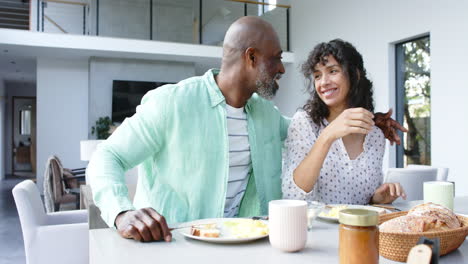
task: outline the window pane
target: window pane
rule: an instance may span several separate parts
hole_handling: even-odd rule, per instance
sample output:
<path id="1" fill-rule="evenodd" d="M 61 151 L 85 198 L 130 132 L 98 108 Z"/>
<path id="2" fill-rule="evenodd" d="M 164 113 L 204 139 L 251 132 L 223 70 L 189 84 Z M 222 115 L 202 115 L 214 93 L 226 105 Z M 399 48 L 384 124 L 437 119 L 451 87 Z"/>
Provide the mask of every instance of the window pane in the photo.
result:
<path id="1" fill-rule="evenodd" d="M 399 107 L 398 113 L 400 116 L 399 120 L 403 121 L 403 124 L 409 131 L 403 135 L 403 149 L 399 153 L 404 157 L 396 157 L 403 163 L 397 165 L 404 167 L 409 164 L 422 164 L 431 165 L 430 134 L 430 119 L 431 115 L 430 98 L 430 40 L 428 36 L 400 44 L 401 46 L 397 48 L 397 52 L 400 52 L 402 56 L 397 56 L 402 60 L 399 62 L 401 70 L 396 73 L 402 75 L 396 77 L 400 82 L 397 89 L 400 89 L 399 95 L 402 103 Z"/>
<path id="2" fill-rule="evenodd" d="M 31 131 L 31 110 L 21 110 L 20 113 L 20 134 L 23 135 L 30 135 Z"/>

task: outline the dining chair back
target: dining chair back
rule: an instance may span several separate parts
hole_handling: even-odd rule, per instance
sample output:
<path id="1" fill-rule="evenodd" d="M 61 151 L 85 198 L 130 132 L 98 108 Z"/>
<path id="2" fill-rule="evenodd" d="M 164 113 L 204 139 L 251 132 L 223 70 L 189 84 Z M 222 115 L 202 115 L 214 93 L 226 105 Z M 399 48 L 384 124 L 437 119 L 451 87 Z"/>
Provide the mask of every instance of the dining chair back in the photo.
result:
<path id="1" fill-rule="evenodd" d="M 46 213 L 43 206 L 37 186 L 30 180 L 25 180 L 16 185 L 12 191 L 16 205 L 21 225 L 23 236 L 26 260 L 26 264 L 40 264 L 44 263 L 53 264 L 81 264 L 88 263 L 89 251 L 89 243 L 88 214 L 86 210 L 67 211 L 52 213 Z"/>
<path id="2" fill-rule="evenodd" d="M 423 200 L 423 186 L 424 182 L 437 180 L 437 168 L 389 168 L 384 179 L 384 183 L 393 183 L 398 182 L 402 186 L 405 191 L 407 196 L 406 201 L 418 200 Z"/>
<path id="3" fill-rule="evenodd" d="M 406 167 L 408 168 L 412 168 L 429 169 L 436 168 L 437 170 L 437 181 L 447 181 L 448 178 L 449 168 L 445 167 L 437 167 L 426 165 L 421 165 L 411 164 Z"/>
<path id="4" fill-rule="evenodd" d="M 60 211 L 61 205 L 73 203 L 74 209 L 79 209 L 80 194 L 78 179 L 84 179 L 85 177 L 84 173 L 75 173 L 71 170 L 63 168 L 61 161 L 55 156 L 50 156 L 46 163 L 46 169 L 44 175 L 44 199 L 46 207 L 46 211 L 49 212 Z"/>

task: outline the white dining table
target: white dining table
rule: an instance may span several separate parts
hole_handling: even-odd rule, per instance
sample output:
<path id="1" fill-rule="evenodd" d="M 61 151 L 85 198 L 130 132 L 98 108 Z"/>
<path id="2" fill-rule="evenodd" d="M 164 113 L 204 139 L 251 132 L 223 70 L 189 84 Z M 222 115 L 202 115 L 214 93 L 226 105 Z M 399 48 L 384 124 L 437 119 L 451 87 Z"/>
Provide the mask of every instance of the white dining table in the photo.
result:
<path id="1" fill-rule="evenodd" d="M 169 243 L 165 242 L 148 242 L 144 243 L 122 238 L 115 230 L 110 228 L 100 229 L 93 229 L 89 231 L 90 264 L 110 263 L 115 264 L 132 263 L 136 264 L 143 263 L 209 263 L 234 264 L 257 263 L 279 264 L 290 263 L 298 264 L 329 263 L 339 263 L 338 246 L 338 224 L 334 223 L 315 220 L 311 229 L 308 233 L 308 238 L 306 246 L 303 250 L 293 253 L 283 252 L 271 246 L 267 238 L 247 243 L 233 244 L 214 244 L 187 238 L 177 231 L 173 231 L 173 241 Z M 466 239 L 459 249 L 439 259 L 439 264 L 451 264 L 468 263 L 468 243 Z M 454 210 L 456 213 L 468 215 L 468 197 L 456 197 Z M 394 203 L 398 209 L 406 210 L 423 201 Z M 380 257 L 379 264 L 401 263 Z"/>

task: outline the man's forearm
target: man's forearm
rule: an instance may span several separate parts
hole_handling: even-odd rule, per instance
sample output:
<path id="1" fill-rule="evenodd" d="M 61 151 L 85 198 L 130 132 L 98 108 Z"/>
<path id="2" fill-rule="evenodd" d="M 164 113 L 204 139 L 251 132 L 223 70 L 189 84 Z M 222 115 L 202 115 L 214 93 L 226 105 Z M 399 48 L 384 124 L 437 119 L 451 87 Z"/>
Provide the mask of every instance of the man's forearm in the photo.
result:
<path id="1" fill-rule="evenodd" d="M 125 174 L 125 169 L 112 152 L 103 146 L 94 153 L 93 157 L 88 166 L 87 171 L 90 181 L 91 188 L 93 193 L 93 199 L 96 205 L 101 211 L 101 216 L 108 226 L 114 226 L 116 216 L 123 211 L 135 209 L 134 208 L 128 196 L 128 187 L 126 186 L 124 172 Z"/>

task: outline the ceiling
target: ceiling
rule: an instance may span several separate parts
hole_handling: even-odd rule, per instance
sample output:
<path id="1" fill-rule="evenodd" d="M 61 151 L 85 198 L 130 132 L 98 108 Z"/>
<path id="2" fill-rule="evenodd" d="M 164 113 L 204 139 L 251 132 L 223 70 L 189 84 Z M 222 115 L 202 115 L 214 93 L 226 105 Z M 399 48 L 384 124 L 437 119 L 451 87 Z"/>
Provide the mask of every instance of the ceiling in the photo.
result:
<path id="1" fill-rule="evenodd" d="M 33 57 L 27 57 L 21 56 L 17 54 L 10 54 L 10 51 L 7 49 L 0 49 L 0 79 L 12 81 L 17 81 L 36 82 L 36 59 Z"/>

